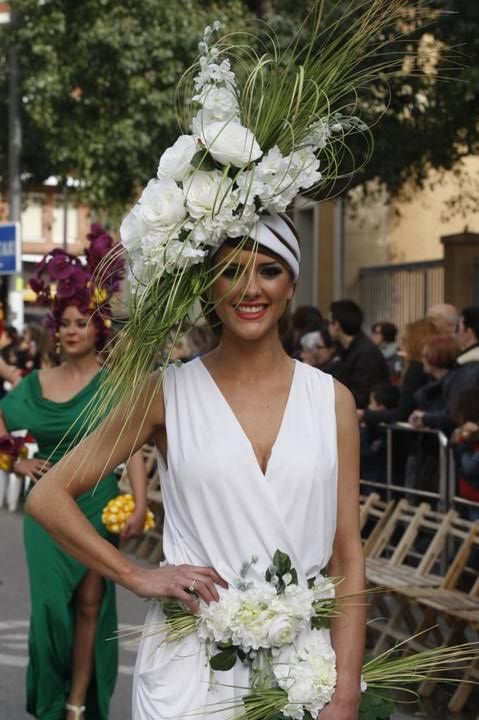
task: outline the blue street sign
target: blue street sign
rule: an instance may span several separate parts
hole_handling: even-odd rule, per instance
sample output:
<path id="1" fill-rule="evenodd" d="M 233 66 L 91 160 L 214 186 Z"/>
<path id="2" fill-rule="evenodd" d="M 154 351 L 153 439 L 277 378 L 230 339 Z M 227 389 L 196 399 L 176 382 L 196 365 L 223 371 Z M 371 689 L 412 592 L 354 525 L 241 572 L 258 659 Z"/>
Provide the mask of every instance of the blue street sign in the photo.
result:
<path id="1" fill-rule="evenodd" d="M 11 274 L 21 272 L 21 248 L 20 227 L 20 223 L 0 223 L 0 275 L 5 274 Z"/>

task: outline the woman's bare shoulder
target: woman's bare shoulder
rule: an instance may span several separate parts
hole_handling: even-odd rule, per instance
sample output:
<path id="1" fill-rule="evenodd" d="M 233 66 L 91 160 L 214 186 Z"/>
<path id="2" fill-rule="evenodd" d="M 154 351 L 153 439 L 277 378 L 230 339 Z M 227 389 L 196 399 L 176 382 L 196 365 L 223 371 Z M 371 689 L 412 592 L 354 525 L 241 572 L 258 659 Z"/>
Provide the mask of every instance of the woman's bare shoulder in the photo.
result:
<path id="1" fill-rule="evenodd" d="M 334 379 L 335 403 L 336 414 L 338 423 L 353 418 L 357 423 L 356 406 L 354 397 L 349 389 L 338 380 Z"/>

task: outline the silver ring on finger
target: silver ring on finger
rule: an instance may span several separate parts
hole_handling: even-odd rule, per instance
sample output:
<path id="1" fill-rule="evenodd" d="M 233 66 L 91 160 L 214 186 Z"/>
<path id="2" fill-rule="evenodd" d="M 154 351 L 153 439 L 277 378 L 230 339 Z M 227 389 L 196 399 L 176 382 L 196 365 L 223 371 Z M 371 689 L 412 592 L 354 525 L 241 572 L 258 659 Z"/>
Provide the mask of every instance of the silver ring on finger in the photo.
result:
<path id="1" fill-rule="evenodd" d="M 194 592 L 195 590 L 195 586 L 198 580 L 194 579 L 191 584 L 187 587 L 187 590 L 190 592 Z"/>

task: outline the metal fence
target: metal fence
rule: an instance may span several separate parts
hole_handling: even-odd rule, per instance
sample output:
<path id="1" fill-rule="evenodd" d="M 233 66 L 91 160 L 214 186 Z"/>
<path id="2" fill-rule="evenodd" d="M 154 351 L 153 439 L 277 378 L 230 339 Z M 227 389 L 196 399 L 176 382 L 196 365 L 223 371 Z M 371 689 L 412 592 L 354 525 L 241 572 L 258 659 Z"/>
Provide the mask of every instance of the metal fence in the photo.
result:
<path id="1" fill-rule="evenodd" d="M 366 328 L 369 328 L 373 323 L 386 320 L 394 323 L 400 328 L 404 328 L 408 322 L 412 322 L 426 315 L 428 307 L 434 304 L 444 302 L 444 264 L 442 260 L 361 268 L 359 272 L 359 282 L 360 304 L 364 312 Z"/>
<path id="2" fill-rule="evenodd" d="M 371 490 L 383 491 L 388 499 L 407 497 L 412 501 L 419 502 L 423 501 L 430 502 L 435 509 L 444 512 L 453 507 L 461 514 L 469 515 L 474 512 L 474 518 L 479 519 L 479 503 L 471 501 L 459 496 L 457 492 L 456 471 L 452 446 L 443 432 L 438 430 L 424 429 L 416 429 L 405 423 L 383 424 L 387 437 L 387 451 L 386 470 L 384 482 L 374 482 L 367 480 L 361 480 L 362 487 Z M 422 489 L 420 478 L 416 478 L 417 482 L 412 485 L 394 483 L 393 450 L 394 438 L 404 432 L 416 435 L 428 435 L 437 437 L 438 459 L 437 485 L 434 491 Z"/>

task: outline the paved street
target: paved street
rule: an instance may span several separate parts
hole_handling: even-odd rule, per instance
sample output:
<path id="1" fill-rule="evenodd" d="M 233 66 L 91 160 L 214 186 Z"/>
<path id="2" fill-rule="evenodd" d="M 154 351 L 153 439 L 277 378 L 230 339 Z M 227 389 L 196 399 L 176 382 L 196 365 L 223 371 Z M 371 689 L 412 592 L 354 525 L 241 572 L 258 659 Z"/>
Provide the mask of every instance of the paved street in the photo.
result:
<path id="1" fill-rule="evenodd" d="M 5 509 L 0 509 L 0 544 L 1 550 L 0 573 L 0 720 L 32 720 L 24 708 L 24 674 L 27 661 L 27 639 L 29 610 L 28 579 L 23 550 L 22 533 L 22 513 L 8 513 Z M 131 718 L 130 707 L 131 685 L 136 648 L 123 642 L 120 645 L 120 671 L 116 688 L 111 705 L 111 720 L 127 720 Z M 423 706 L 404 706 L 392 720 L 411 720 L 411 718 L 433 718 L 437 720 L 475 720 L 476 713 L 451 716 L 445 709 L 447 698 L 443 696 Z M 119 587 L 118 592 L 118 610 L 120 626 L 140 624 L 144 621 L 145 607 L 141 600 Z"/>
<path id="2" fill-rule="evenodd" d="M 0 509 L 0 545 L 1 549 L 0 572 L 0 720 L 31 720 L 31 716 L 26 713 L 24 707 L 24 676 L 27 659 L 27 642 L 29 607 L 28 582 L 27 571 L 23 552 L 22 531 L 22 513 L 9 513 L 4 509 Z M 123 641 L 120 652 L 120 672 L 111 707 L 111 720 L 127 720 L 131 717 L 130 704 L 132 673 L 136 651 L 135 647 L 128 647 Z M 142 601 L 121 588 L 118 588 L 118 607 L 120 624 L 129 625 L 142 623 L 145 615 L 145 609 Z"/>

